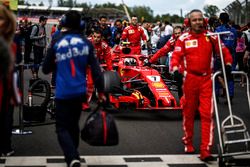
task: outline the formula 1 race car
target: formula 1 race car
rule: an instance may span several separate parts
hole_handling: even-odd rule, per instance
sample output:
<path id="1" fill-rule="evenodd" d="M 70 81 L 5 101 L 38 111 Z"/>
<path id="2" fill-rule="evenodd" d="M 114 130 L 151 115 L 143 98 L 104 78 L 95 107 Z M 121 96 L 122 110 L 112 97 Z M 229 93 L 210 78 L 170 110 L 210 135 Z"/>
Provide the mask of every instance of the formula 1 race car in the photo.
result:
<path id="1" fill-rule="evenodd" d="M 109 102 L 118 109 L 128 108 L 132 108 L 136 110 L 181 110 L 181 107 L 179 107 L 175 98 L 162 78 L 159 72 L 155 69 L 151 67 L 144 66 L 145 62 L 148 61 L 148 56 L 143 55 L 139 55 L 129 54 L 129 47 L 124 47 L 126 48 L 122 48 L 122 52 L 115 56 L 117 62 L 114 67 L 117 71 L 104 71 L 104 80 L 105 91 L 109 93 Z"/>

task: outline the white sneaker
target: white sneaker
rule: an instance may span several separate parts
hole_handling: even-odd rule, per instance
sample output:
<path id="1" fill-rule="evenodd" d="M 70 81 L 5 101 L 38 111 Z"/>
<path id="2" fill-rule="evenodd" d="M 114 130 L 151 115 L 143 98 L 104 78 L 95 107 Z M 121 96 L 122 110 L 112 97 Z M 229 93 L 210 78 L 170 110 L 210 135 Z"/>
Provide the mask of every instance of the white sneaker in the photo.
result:
<path id="1" fill-rule="evenodd" d="M 72 160 L 69 166 L 70 167 L 80 167 L 81 165 L 80 161 L 76 159 Z"/>

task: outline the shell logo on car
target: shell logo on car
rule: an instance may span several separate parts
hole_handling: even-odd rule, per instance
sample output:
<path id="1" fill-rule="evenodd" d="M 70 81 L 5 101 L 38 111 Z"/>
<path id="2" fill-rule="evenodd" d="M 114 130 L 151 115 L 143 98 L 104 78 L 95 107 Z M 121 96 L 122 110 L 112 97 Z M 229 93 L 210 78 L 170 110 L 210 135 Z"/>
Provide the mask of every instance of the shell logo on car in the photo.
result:
<path id="1" fill-rule="evenodd" d="M 156 88 L 164 88 L 166 86 L 161 82 L 156 82 L 151 84 Z"/>

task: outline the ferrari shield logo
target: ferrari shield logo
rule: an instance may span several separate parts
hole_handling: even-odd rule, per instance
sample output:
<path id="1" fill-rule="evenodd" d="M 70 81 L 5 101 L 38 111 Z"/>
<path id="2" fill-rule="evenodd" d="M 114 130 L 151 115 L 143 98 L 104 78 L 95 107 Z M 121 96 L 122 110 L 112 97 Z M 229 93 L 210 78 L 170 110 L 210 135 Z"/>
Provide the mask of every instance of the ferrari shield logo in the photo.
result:
<path id="1" fill-rule="evenodd" d="M 210 40 L 207 36 L 205 37 L 207 42 L 211 41 Z"/>
<path id="2" fill-rule="evenodd" d="M 124 74 L 124 70 L 122 69 L 120 69 L 120 75 L 123 76 Z"/>

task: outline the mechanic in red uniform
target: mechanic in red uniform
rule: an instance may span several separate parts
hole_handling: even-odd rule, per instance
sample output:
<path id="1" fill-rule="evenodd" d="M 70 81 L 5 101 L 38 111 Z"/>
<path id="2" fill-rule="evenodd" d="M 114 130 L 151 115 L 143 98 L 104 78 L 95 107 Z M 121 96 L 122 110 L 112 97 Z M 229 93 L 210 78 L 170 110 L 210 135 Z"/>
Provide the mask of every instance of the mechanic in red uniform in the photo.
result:
<path id="1" fill-rule="evenodd" d="M 212 62 L 212 58 L 213 46 L 215 47 L 215 51 L 219 53 L 219 49 L 217 36 L 213 36 L 209 37 L 205 35 L 209 33 L 205 28 L 205 24 L 202 12 L 197 9 L 193 9 L 189 15 L 190 31 L 185 33 L 180 36 L 176 43 L 174 51 L 172 57 L 171 62 L 174 73 L 174 75 L 178 74 L 178 68 L 180 63 L 184 60 L 184 81 L 183 90 L 184 94 L 183 113 L 183 127 L 184 133 L 183 142 L 185 146 L 185 153 L 194 153 L 195 150 L 192 143 L 193 137 L 193 132 L 195 112 L 198 110 L 200 114 L 201 122 L 201 134 L 200 157 L 201 161 L 210 161 L 215 159 L 211 154 L 211 148 L 213 144 L 213 132 L 214 128 L 213 117 L 212 85 L 212 68 L 211 66 Z M 222 47 L 223 55 L 225 62 L 226 66 L 226 70 L 227 76 L 231 74 L 232 57 L 229 51 L 222 42 Z"/>
<path id="2" fill-rule="evenodd" d="M 108 66 L 104 68 L 107 70 L 111 70 L 113 69 L 112 66 L 111 49 L 106 42 L 102 39 L 102 35 L 100 30 L 99 29 L 95 29 L 91 37 L 87 39 L 89 39 L 93 45 L 95 49 L 95 51 L 97 58 L 98 59 L 100 64 L 105 64 Z"/>
<path id="3" fill-rule="evenodd" d="M 102 38 L 102 34 L 100 30 L 99 29 L 95 29 L 92 34 L 88 39 L 90 40 L 94 47 L 96 56 L 98 60 L 101 65 L 104 65 L 103 70 L 110 70 L 114 69 L 112 67 L 111 48 L 108 45 Z M 94 84 L 92 78 L 91 72 L 89 68 L 87 70 L 87 96 L 88 100 L 87 101 L 89 102 L 92 96 L 92 95 L 94 88 Z M 89 110 L 90 108 L 88 103 L 83 103 L 83 110 Z"/>
<path id="4" fill-rule="evenodd" d="M 175 49 L 174 48 L 176 41 L 182 33 L 182 28 L 180 26 L 176 26 L 173 31 L 174 31 L 173 35 L 171 37 L 165 45 L 159 50 L 149 59 L 149 63 L 148 65 L 155 63 L 156 63 L 159 58 L 163 56 L 167 56 L 167 53 L 171 52 Z M 177 80 L 178 84 L 177 83 L 178 89 L 178 94 L 179 98 L 181 98 L 183 94 L 182 89 L 182 75 L 180 75 L 181 76 L 177 77 L 181 79 Z M 185 65 L 182 65 L 182 67 L 179 68 L 179 72 L 182 74 L 183 72 L 183 67 Z M 172 71 L 172 69 L 169 70 Z"/>
<path id="5" fill-rule="evenodd" d="M 163 56 L 166 56 L 168 52 L 170 52 L 174 50 L 174 48 L 176 41 L 182 33 L 181 28 L 180 26 L 176 26 L 174 29 L 174 33 L 165 45 L 152 56 L 149 60 L 150 63 L 156 63 L 158 59 L 159 58 Z"/>
<path id="6" fill-rule="evenodd" d="M 147 39 L 145 33 L 144 35 L 144 31 L 141 26 L 138 26 L 138 20 L 136 16 L 134 16 L 131 18 L 131 22 L 130 26 L 126 27 L 123 31 L 121 39 L 122 41 L 126 41 L 130 42 L 131 52 L 131 54 L 141 54 L 141 41 L 142 39 L 145 45 L 147 44 Z"/>

